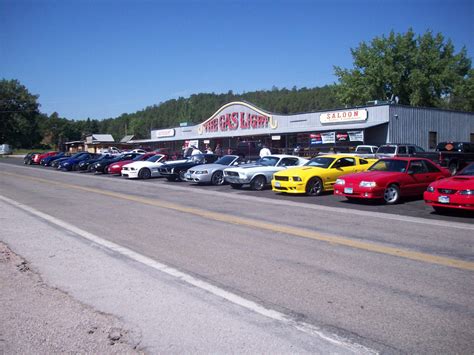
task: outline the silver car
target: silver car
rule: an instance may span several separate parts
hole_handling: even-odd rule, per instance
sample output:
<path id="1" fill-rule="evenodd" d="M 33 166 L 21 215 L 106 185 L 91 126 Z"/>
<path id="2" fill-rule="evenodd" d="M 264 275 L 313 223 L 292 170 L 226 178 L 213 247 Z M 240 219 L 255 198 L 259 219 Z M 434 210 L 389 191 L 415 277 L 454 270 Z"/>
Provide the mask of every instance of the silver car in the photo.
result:
<path id="1" fill-rule="evenodd" d="M 230 166 L 235 166 L 241 163 L 239 156 L 235 155 L 225 155 L 212 164 L 204 164 L 195 166 L 187 170 L 185 177 L 186 181 L 190 182 L 199 183 L 209 183 L 213 185 L 221 185 L 225 182 L 223 174 L 224 169 Z"/>
<path id="2" fill-rule="evenodd" d="M 262 190 L 265 186 L 270 184 L 274 173 L 286 169 L 286 168 L 304 165 L 308 161 L 307 159 L 290 155 L 280 155 L 276 154 L 262 157 L 254 163 L 250 164 L 244 164 L 237 167 L 229 167 L 224 170 L 224 177 L 226 181 L 230 183 L 231 187 L 237 189 L 241 188 L 245 184 L 250 184 L 250 188 L 253 190 Z"/>

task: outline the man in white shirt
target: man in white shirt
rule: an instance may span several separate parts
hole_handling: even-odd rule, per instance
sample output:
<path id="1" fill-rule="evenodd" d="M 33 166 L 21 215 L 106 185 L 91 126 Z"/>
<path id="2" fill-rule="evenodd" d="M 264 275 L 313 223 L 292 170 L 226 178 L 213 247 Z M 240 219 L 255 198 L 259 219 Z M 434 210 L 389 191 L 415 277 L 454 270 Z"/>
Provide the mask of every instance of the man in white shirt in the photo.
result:
<path id="1" fill-rule="evenodd" d="M 259 155 L 261 158 L 265 156 L 271 155 L 271 153 L 270 149 L 265 146 L 267 145 L 263 145 L 262 149 L 260 151 Z"/>
<path id="2" fill-rule="evenodd" d="M 202 154 L 202 153 L 196 146 L 192 146 L 193 149 L 191 155 Z"/>

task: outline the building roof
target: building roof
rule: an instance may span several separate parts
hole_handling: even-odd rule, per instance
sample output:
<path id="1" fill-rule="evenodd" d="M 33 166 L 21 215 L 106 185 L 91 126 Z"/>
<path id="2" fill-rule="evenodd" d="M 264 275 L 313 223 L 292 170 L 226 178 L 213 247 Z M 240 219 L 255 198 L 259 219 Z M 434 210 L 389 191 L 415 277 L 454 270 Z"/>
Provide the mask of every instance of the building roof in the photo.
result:
<path id="1" fill-rule="evenodd" d="M 120 143 L 126 143 L 130 141 L 134 138 L 134 135 L 127 135 L 123 137 L 120 141 Z"/>
<path id="2" fill-rule="evenodd" d="M 104 142 L 116 142 L 111 134 L 92 134 L 92 139 L 93 141 Z"/>

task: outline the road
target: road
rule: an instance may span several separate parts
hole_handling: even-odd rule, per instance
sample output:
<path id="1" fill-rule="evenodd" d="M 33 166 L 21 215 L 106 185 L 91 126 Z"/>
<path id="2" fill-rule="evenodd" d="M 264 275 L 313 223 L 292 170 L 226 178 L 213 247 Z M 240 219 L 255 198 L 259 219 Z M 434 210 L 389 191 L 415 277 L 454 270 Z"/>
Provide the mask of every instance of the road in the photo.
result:
<path id="1" fill-rule="evenodd" d="M 151 269 L 188 286 L 179 294 L 200 290 L 217 297 L 220 308 L 205 312 L 207 321 L 224 311 L 226 322 L 205 321 L 202 330 L 210 323 L 222 330 L 226 324 L 241 330 L 247 327 L 256 335 L 266 330 L 269 345 L 277 341 L 279 352 L 359 352 L 371 350 L 388 353 L 471 353 L 474 345 L 473 220 L 471 215 L 437 216 L 418 201 L 409 201 L 399 206 L 355 205 L 329 195 L 314 199 L 282 196 L 270 192 L 235 191 L 227 187 L 198 187 L 155 179 L 148 181 L 130 181 L 114 177 L 62 172 L 36 167 L 24 167 L 9 159 L 0 163 L 0 195 L 4 197 L 3 203 L 28 213 L 28 218 L 43 220 L 64 231 L 64 240 L 86 240 L 107 250 L 107 256 L 118 254 L 114 261 L 123 266 L 130 259 L 142 266 L 133 269 L 141 277 L 123 270 L 123 280 L 138 280 Z M 140 314 L 124 314 L 120 307 L 106 307 L 94 297 L 84 300 L 94 308 L 131 320 L 140 328 Z M 29 255 L 27 244 L 2 235 L 2 240 Z M 222 349 L 210 333 L 207 348 L 195 347 L 195 342 L 187 345 L 194 350 Z M 104 256 L 94 252 L 93 264 L 102 264 Z M 60 281 L 72 290 L 76 279 Z M 152 350 L 154 342 L 151 335 L 143 341 Z M 237 351 L 252 349 L 252 338 L 247 336 L 249 347 L 242 346 Z M 271 326 L 263 319 L 255 319 L 256 315 L 272 320 Z M 71 292 L 77 298 L 85 297 L 81 292 Z M 240 311 L 230 311 L 224 306 L 235 307 Z M 185 318 L 193 314 L 188 306 Z M 199 324 L 200 320 L 192 317 L 192 324 Z M 338 346 L 331 350 L 325 346 Z"/>

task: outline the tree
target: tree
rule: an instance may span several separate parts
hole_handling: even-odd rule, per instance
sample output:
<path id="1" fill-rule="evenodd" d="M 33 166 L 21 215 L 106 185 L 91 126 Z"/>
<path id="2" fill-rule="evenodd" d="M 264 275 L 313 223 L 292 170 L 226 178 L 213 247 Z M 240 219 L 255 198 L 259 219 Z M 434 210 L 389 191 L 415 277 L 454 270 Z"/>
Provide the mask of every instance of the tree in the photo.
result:
<path id="1" fill-rule="evenodd" d="M 434 36 L 430 30 L 421 36 L 416 37 L 414 32 L 410 29 L 406 34 L 396 34 L 392 31 L 388 37 L 375 37 L 370 44 L 362 42 L 359 47 L 350 50 L 354 60 L 353 69 L 334 68 L 340 84 L 337 91 L 338 98 L 346 105 L 363 105 L 368 101 L 377 99 L 392 100 L 397 96 L 400 103 L 415 106 L 458 108 L 454 105 L 464 100 L 450 100 L 451 96 L 462 91 L 464 95 L 468 91 L 463 89 L 471 66 L 471 62 L 464 46 L 459 53 L 455 53 L 454 47 L 450 39 L 446 41 L 440 32 Z"/>
<path id="2" fill-rule="evenodd" d="M 0 143 L 8 143 L 14 147 L 31 147 L 39 144 L 41 137 L 39 130 L 39 124 L 44 119 L 43 115 L 39 112 L 39 105 L 37 102 L 38 96 L 30 94 L 27 89 L 16 80 L 8 80 L 2 79 L 0 82 Z"/>

